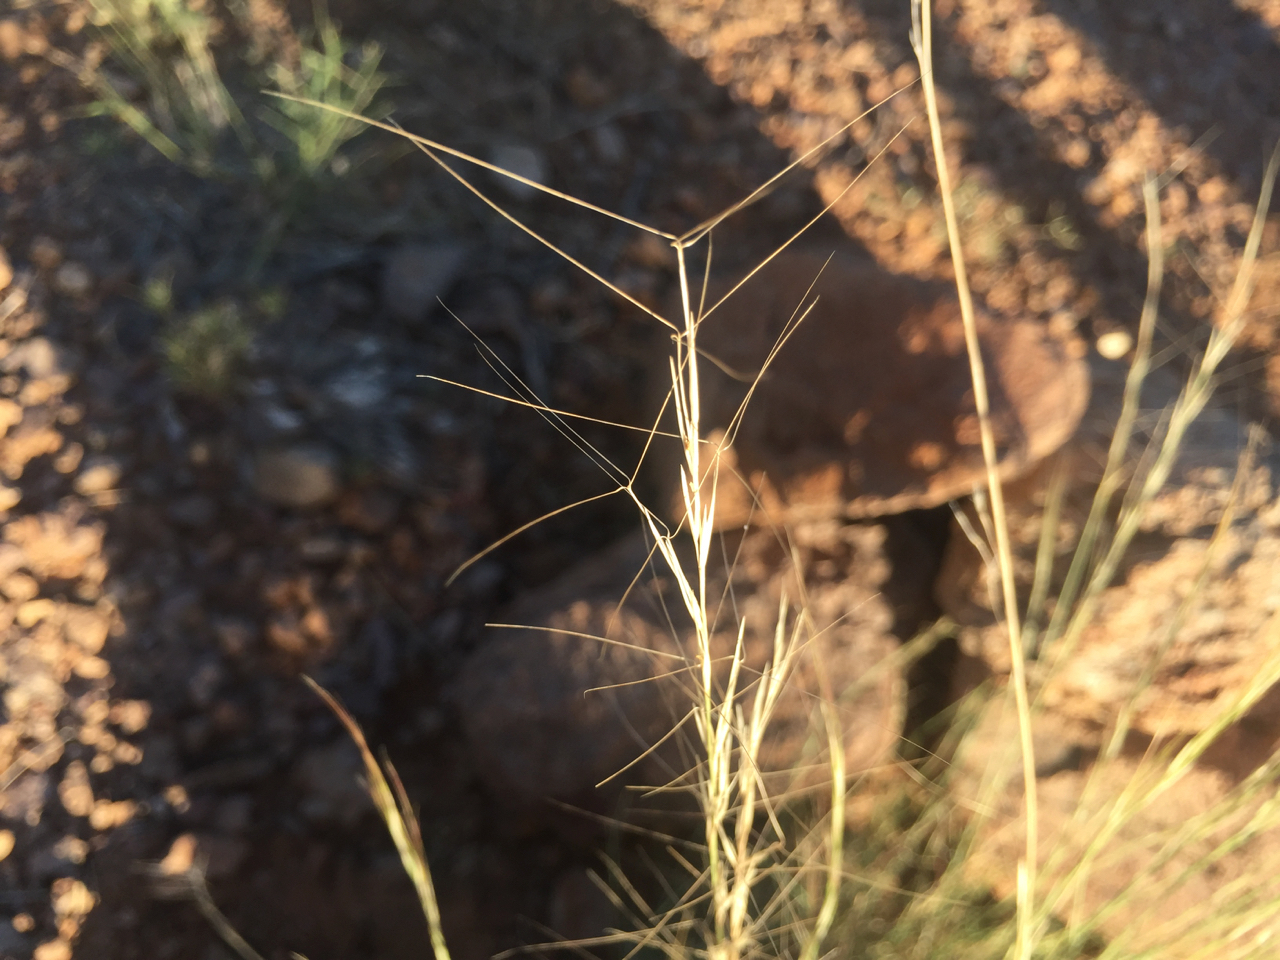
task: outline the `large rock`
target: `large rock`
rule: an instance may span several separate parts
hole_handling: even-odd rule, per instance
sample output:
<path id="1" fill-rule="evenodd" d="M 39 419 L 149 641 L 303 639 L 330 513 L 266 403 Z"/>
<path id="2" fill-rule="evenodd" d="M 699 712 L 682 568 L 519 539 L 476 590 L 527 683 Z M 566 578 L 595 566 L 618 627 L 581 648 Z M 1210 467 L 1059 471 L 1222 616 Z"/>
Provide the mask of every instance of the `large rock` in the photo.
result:
<path id="1" fill-rule="evenodd" d="M 826 517 L 868 517 L 939 505 L 985 485 L 985 474 L 959 305 L 949 287 L 889 274 L 873 264 L 845 256 L 800 251 L 781 253 L 701 324 L 698 344 L 711 362 L 702 362 L 704 435 L 728 429 L 751 384 L 793 318 L 816 298 L 816 305 L 790 335 L 762 376 L 726 456 L 746 483 L 721 483 L 717 526 L 739 526 L 751 513 L 753 490 L 758 496 L 755 518 L 774 523 Z M 1052 339 L 1040 323 L 1000 321 L 982 314 L 978 320 L 1003 478 L 1020 477 L 1072 436 L 1088 403 L 1089 379 L 1081 343 Z M 714 282 L 706 303 L 713 305 L 731 284 Z"/>
<path id="2" fill-rule="evenodd" d="M 1038 907 L 1056 888 L 1059 918 L 1077 917 L 1112 944 L 1122 937 L 1127 955 L 1172 958 L 1223 955 L 1229 942 L 1257 947 L 1280 935 L 1280 914 L 1265 906 L 1280 895 L 1280 830 L 1266 808 L 1274 803 L 1274 787 L 1259 786 L 1246 798 L 1237 785 L 1248 772 L 1220 768 L 1210 755 L 1161 788 L 1158 784 L 1170 767 L 1156 755 L 1140 749 L 1082 767 L 1067 753 L 1038 752 Z M 963 864 L 964 876 L 976 886 L 990 888 L 996 899 L 1012 902 L 1018 894 L 1016 865 L 1025 854 L 1025 810 L 1018 746 L 1018 725 L 1011 698 L 1000 696 L 986 705 L 949 770 L 949 788 L 958 815 L 973 821 L 974 834 Z M 1062 742 L 1070 734 L 1053 715 L 1042 715 L 1033 726 L 1039 746 Z"/>
<path id="3" fill-rule="evenodd" d="M 1234 519 L 1213 546 L 1215 528 L 1231 498 L 1246 431 L 1229 410 L 1211 405 L 1188 433 L 1168 481 L 1143 514 L 1140 531 L 1111 584 L 1099 596 L 1095 613 L 1069 651 L 1060 643 L 1041 651 L 1036 671 L 1043 705 L 1062 720 L 1082 744 L 1094 745 L 1119 712 L 1131 704 L 1133 729 L 1154 736 L 1199 733 L 1280 654 L 1280 633 L 1273 622 L 1280 593 L 1280 511 L 1274 507 L 1279 459 L 1264 447 L 1247 476 L 1240 477 Z M 934 592 L 942 608 L 962 625 L 961 650 L 985 669 L 1001 675 L 1011 669 L 1008 640 L 993 611 L 994 574 L 958 527 L 951 537 Z M 1089 425 L 1061 455 L 1067 479 L 1049 582 L 1051 598 L 1057 596 L 1085 521 L 1105 456 L 1105 438 L 1118 414 L 1123 368 L 1098 362 L 1096 401 L 1089 414 Z M 1030 593 L 1047 489 L 1053 469 L 1008 490 L 1011 538 L 1015 549 L 1015 572 L 1023 604 Z M 1142 425 L 1154 424 L 1179 391 L 1178 379 L 1165 370 L 1153 372 L 1144 388 Z M 1130 453 L 1130 468 L 1138 467 L 1147 437 L 1140 431 Z M 1264 701 L 1256 710 L 1270 713 L 1280 733 L 1280 711 Z"/>
<path id="4" fill-rule="evenodd" d="M 553 796 L 584 801 L 600 783 L 644 755 L 627 780 L 663 784 L 679 779 L 694 762 L 688 739 L 696 735 L 690 720 L 657 751 L 647 752 L 687 716 L 694 687 L 692 633 L 670 575 L 646 565 L 649 549 L 639 534 L 586 561 L 553 584 L 517 601 L 501 620 L 534 628 L 496 632 L 466 662 L 452 694 L 480 770 L 496 790 L 519 799 Z M 831 522 L 797 530 L 795 539 L 814 636 L 800 655 L 761 752 L 761 765 L 775 790 L 815 783 L 821 776 L 794 772 L 819 760 L 820 729 L 815 724 L 820 671 L 838 699 L 850 773 L 882 763 L 901 731 L 904 687 L 900 672 L 885 659 L 895 650 L 894 612 L 879 593 L 892 570 L 883 553 L 885 528 Z M 722 684 L 740 620 L 745 626 L 744 710 L 749 713 L 758 672 L 772 656 L 775 626 L 784 594 L 794 612 L 800 591 L 780 539 L 770 530 L 726 535 L 722 556 L 735 558 L 730 573 L 720 564 L 710 572 L 709 595 L 716 598 L 713 652 Z"/>

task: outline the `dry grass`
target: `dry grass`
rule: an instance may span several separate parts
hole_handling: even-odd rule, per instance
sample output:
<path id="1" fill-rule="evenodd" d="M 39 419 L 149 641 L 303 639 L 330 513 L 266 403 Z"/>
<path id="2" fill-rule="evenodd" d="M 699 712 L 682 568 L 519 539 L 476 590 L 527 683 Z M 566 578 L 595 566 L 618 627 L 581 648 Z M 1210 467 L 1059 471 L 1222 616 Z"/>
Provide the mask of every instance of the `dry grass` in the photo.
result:
<path id="1" fill-rule="evenodd" d="M 1073 826 L 1042 845 L 1032 734 L 1038 686 L 1068 659 L 1139 527 L 1144 510 L 1168 478 L 1188 427 L 1207 405 L 1217 371 L 1240 332 L 1279 153 L 1272 159 L 1235 288 L 1152 449 L 1135 477 L 1129 453 L 1156 317 L 1163 274 L 1156 183 L 1146 182 L 1150 276 L 1134 357 L 1108 462 L 1067 579 L 1054 598 L 1046 565 L 1055 545 L 1046 534 L 1025 625 L 1022 621 L 959 227 L 939 126 L 933 82 L 930 3 L 916 0 L 914 33 L 969 353 L 988 475 L 990 554 L 997 564 L 1013 672 L 1007 689 L 982 691 L 955 709 L 937 748 L 901 764 L 904 785 L 882 790 L 863 826 L 846 834 L 847 779 L 840 731 L 829 694 L 817 711 L 827 752 L 830 815 L 800 830 L 783 826 L 784 798 L 770 796 L 756 763 L 774 710 L 814 632 L 804 609 L 779 609 L 771 661 L 759 675 L 747 674 L 740 640 L 725 669 L 718 669 L 712 643 L 717 599 L 707 585 L 716 540 L 712 520 L 725 466 L 701 432 L 699 325 L 724 301 L 705 303 L 705 276 L 692 269 L 693 259 L 715 229 L 772 184 L 682 236 L 619 217 L 614 218 L 669 242 L 677 255 L 682 308 L 677 318 L 660 316 L 514 218 L 457 171 L 456 160 L 502 174 L 594 214 L 615 215 L 388 124 L 372 123 L 407 138 L 496 212 L 649 315 L 671 335 L 669 405 L 682 451 L 683 520 L 672 527 L 635 492 L 639 465 L 625 468 L 608 459 L 509 369 L 499 368 L 515 402 L 535 409 L 602 469 L 636 508 L 693 627 L 686 663 L 696 761 L 685 782 L 703 815 L 700 841 L 684 854 L 672 844 L 666 850 L 688 881 L 663 907 L 648 902 L 630 878 L 612 864 L 607 891 L 630 926 L 577 948 L 619 945 L 628 952 L 726 960 L 753 957 L 1033 958 L 1260 957 L 1272 955 L 1271 935 L 1280 900 L 1274 877 L 1245 876 L 1172 921 L 1151 919 L 1162 901 L 1259 835 L 1280 828 L 1280 758 L 1261 767 L 1199 815 L 1159 834 L 1134 837 L 1131 827 L 1185 779 L 1211 744 L 1280 678 L 1280 651 L 1198 736 L 1157 745 L 1137 763 L 1124 768 L 1118 750 L 1130 723 L 1132 705 L 1121 711 L 1070 819 Z M 1016 716 L 1020 857 L 1005 865 L 1015 897 L 1002 903 L 977 887 L 969 869 L 1009 788 L 997 762 L 972 796 L 953 789 L 957 770 L 947 759 L 964 755 L 970 731 L 1001 697 L 1011 698 Z M 448 957 L 418 827 L 393 771 L 379 767 L 350 718 L 331 702 L 362 749 L 372 793 L 422 901 L 437 960 Z M 1139 863 L 1103 910 L 1083 911 L 1087 891 L 1123 856 Z M 357 112 L 295 96 L 290 102 L 323 108 L 339 118 L 362 121 Z M 1042 654 L 1034 685 L 1027 676 L 1027 650 Z M 1125 773 L 1120 789 L 1108 789 L 1108 774 Z M 793 323 L 803 322 L 808 303 L 797 305 Z M 1142 676 L 1149 684 L 1158 662 L 1153 659 Z M 745 401 L 728 434 L 748 415 Z M 650 443 L 668 440 L 652 425 Z"/>

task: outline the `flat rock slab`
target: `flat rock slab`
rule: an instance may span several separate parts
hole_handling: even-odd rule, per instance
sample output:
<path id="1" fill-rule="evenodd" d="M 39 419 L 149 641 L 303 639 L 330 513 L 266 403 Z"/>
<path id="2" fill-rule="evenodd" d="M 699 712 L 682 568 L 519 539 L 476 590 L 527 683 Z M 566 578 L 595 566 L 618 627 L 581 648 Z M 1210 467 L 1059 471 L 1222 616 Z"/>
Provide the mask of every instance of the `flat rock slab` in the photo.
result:
<path id="1" fill-rule="evenodd" d="M 679 781 L 694 764 L 696 732 L 689 717 L 697 682 L 692 631 L 672 579 L 650 555 L 646 540 L 638 534 L 584 562 L 547 587 L 523 596 L 502 617 L 524 628 L 497 631 L 466 661 L 452 693 L 479 770 L 495 790 L 519 802 L 549 796 L 590 804 L 598 785 L 632 765 L 618 781 L 659 785 Z M 796 543 L 803 569 L 823 572 L 806 574 L 804 588 L 816 633 L 797 658 L 759 756 L 769 787 L 776 791 L 820 783 L 822 732 L 816 714 L 820 662 L 839 709 L 850 773 L 884 762 L 902 729 L 904 686 L 900 671 L 886 660 L 898 644 L 890 632 L 894 614 L 879 591 L 892 570 L 883 553 L 885 533 L 882 527 L 832 523 Z M 723 557 L 732 558 L 709 572 L 709 595 L 717 598 L 712 652 L 722 686 L 741 621 L 744 625 L 743 709 L 749 717 L 757 676 L 773 654 L 774 630 L 784 594 L 789 600 L 788 626 L 792 625 L 799 586 L 784 547 L 770 530 L 725 535 Z"/>
<path id="2" fill-rule="evenodd" d="M 745 483 L 722 483 L 716 524 L 725 529 L 751 517 L 754 490 L 757 519 L 762 511 L 772 523 L 837 516 L 860 518 L 936 506 L 986 485 L 967 351 L 959 306 L 950 287 L 893 275 L 873 264 L 844 255 L 799 251 L 779 254 L 700 325 L 699 347 L 712 362 L 703 362 L 703 433 L 730 430 L 728 458 Z M 1080 341 L 1054 339 L 1039 322 L 999 320 L 980 314 L 978 329 L 985 361 L 1002 477 L 1019 477 L 1072 436 L 1089 401 L 1089 376 Z M 765 369 L 767 358 L 800 311 L 813 306 Z M 732 431 L 734 416 L 760 371 L 764 369 L 738 430 Z M 706 303 L 715 304 L 733 284 L 714 281 Z"/>

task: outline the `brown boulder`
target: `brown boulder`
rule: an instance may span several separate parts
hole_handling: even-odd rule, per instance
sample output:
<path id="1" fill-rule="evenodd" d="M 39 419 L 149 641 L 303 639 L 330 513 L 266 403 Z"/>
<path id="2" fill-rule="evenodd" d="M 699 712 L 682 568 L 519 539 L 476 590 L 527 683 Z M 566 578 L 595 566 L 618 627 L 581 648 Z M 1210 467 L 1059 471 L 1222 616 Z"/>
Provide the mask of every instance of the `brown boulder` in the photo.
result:
<path id="1" fill-rule="evenodd" d="M 1215 528 L 1230 500 L 1247 431 L 1230 410 L 1212 404 L 1188 431 L 1167 483 L 1145 510 L 1139 533 L 1109 586 L 1100 594 L 1093 618 L 1064 657 L 1060 643 L 1040 652 L 1041 703 L 1087 744 L 1096 746 L 1104 729 L 1131 700 L 1133 729 L 1151 736 L 1195 735 L 1275 661 L 1280 640 L 1274 619 L 1280 588 L 1280 511 L 1275 506 L 1280 459 L 1265 449 L 1240 482 L 1233 521 L 1210 553 Z M 1088 416 L 1089 425 L 1061 454 L 1068 475 L 1048 596 L 1057 596 L 1081 533 L 1105 457 L 1105 438 L 1118 417 L 1123 367 L 1099 362 L 1095 371 L 1096 397 Z M 941 607 L 961 624 L 961 650 L 988 671 L 1000 674 L 1010 670 L 1008 639 L 992 610 L 993 574 L 960 529 L 953 530 L 934 592 Z M 1016 575 L 1023 604 L 1030 594 L 1050 469 L 1006 491 Z M 1145 409 L 1161 411 L 1175 400 L 1180 383 L 1168 370 L 1157 370 L 1148 377 L 1141 402 Z M 1280 714 L 1271 697 L 1256 707 L 1253 715 L 1280 734 Z M 1130 467 L 1137 469 L 1147 439 L 1139 433 L 1130 452 Z M 1139 688 L 1150 670 L 1150 686 Z"/>
<path id="2" fill-rule="evenodd" d="M 751 513 L 752 492 L 772 523 L 839 516 L 859 518 L 937 506 L 986 484 L 960 310 L 951 287 L 894 275 L 851 256 L 788 251 L 777 256 L 701 324 L 698 345 L 710 362 L 701 364 L 704 436 L 727 429 L 769 353 L 804 306 L 817 301 L 765 371 L 726 455 L 746 483 L 722 483 L 716 524 L 723 529 L 743 523 Z M 1020 476 L 1071 437 L 1087 405 L 1090 386 L 1081 343 L 1051 339 L 1040 323 L 1002 321 L 980 314 L 979 325 L 1003 478 Z M 715 304 L 731 283 L 713 281 L 706 303 Z"/>
<path id="3" fill-rule="evenodd" d="M 647 542 L 636 534 L 565 574 L 560 580 L 517 601 L 501 619 L 530 628 L 498 631 L 466 661 L 452 694 L 481 774 L 499 791 L 520 800 L 551 796 L 585 801 L 597 785 L 643 755 L 688 715 L 694 688 L 692 631 L 673 582 L 656 560 L 646 568 Z M 797 777 L 793 772 L 808 763 L 820 764 L 815 710 L 819 662 L 837 698 L 851 774 L 884 761 L 901 730 L 904 691 L 900 671 L 886 659 L 898 645 L 891 633 L 894 613 L 879 592 L 891 570 L 882 552 L 885 533 L 882 527 L 832 523 L 798 531 L 795 546 L 806 574 L 804 586 L 815 637 L 799 655 L 788 689 L 781 697 L 759 759 L 774 790 L 818 782 L 818 776 Z M 713 650 L 723 684 L 740 617 L 745 626 L 744 710 L 749 714 L 755 678 L 773 653 L 774 628 L 784 593 L 794 609 L 799 590 L 784 548 L 771 530 L 727 534 L 721 556 L 735 558 L 730 570 L 722 564 L 709 572 L 709 595 L 717 598 Z M 685 774 L 694 760 L 688 741 L 696 732 L 689 724 L 629 772 L 628 781 L 663 785 Z"/>
<path id="4" fill-rule="evenodd" d="M 1274 789 L 1259 785 L 1246 794 L 1233 776 L 1208 761 L 1189 766 L 1172 778 L 1166 761 L 1139 746 L 1113 759 L 1073 764 L 1069 756 L 1058 762 L 1040 744 L 1066 743 L 1071 731 L 1046 714 L 1034 722 L 1038 766 L 1038 907 L 1048 902 L 1062 920 L 1072 918 L 1110 943 L 1123 942 L 1126 955 L 1174 958 L 1221 956 L 1240 943 L 1246 955 L 1268 956 L 1267 951 L 1249 953 L 1280 934 L 1280 916 L 1269 906 L 1280 893 L 1280 830 L 1272 813 Z M 963 866 L 964 877 L 976 886 L 989 888 L 997 899 L 1012 902 L 1017 895 L 1016 863 L 1025 856 L 1025 813 L 1017 720 L 1011 698 L 998 696 L 985 707 L 950 768 L 949 787 L 957 815 L 971 821 L 974 831 Z"/>

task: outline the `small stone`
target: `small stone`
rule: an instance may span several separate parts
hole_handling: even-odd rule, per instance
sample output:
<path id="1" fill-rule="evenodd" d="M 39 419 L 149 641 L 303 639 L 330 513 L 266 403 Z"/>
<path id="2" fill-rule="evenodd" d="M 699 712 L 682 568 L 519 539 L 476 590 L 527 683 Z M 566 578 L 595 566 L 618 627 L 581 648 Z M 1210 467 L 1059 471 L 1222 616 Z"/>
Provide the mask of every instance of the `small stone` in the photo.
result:
<path id="1" fill-rule="evenodd" d="M 320 564 L 333 563 L 341 559 L 345 552 L 345 543 L 337 537 L 325 536 L 307 538 L 299 544 L 299 552 L 304 562 Z"/>
<path id="2" fill-rule="evenodd" d="M 44 337 L 35 337 L 25 341 L 15 348 L 0 361 L 0 370 L 6 373 L 24 372 L 29 379 L 40 380 L 66 373 L 68 368 L 64 355 L 50 340 Z"/>
<path id="3" fill-rule="evenodd" d="M 305 421 L 302 415 L 296 411 L 273 403 L 266 403 L 261 409 L 263 418 L 271 429 L 280 434 L 293 434 L 301 430 L 304 425 Z"/>
<path id="4" fill-rule="evenodd" d="M 76 261 L 66 261 L 59 266 L 53 278 L 53 286 L 56 292 L 65 296 L 75 299 L 83 299 L 91 293 L 93 288 L 94 278 L 86 266 Z"/>
<path id="5" fill-rule="evenodd" d="M 23 54 L 25 42 L 23 27 L 14 19 L 0 20 L 0 54 L 6 61 L 11 62 L 16 60 Z"/>
<path id="6" fill-rule="evenodd" d="M 130 735 L 138 733 L 148 725 L 151 714 L 151 707 L 148 702 L 139 700 L 126 700 L 113 704 L 110 709 L 109 716 L 109 721 L 125 733 Z"/>
<path id="7" fill-rule="evenodd" d="M 64 579 L 95 576 L 102 577 L 95 570 L 95 564 L 100 561 L 104 529 L 100 524 L 79 522 L 84 518 L 74 511 L 64 510 L 58 513 L 46 513 L 21 517 L 4 525 L 3 532 L 4 538 L 24 553 L 23 564 L 37 576 Z"/>
<path id="8" fill-rule="evenodd" d="M 11 819 L 20 820 L 32 827 L 40 825 L 51 780 L 46 773 L 35 771 L 22 776 L 0 794 L 0 813 Z M 5 697 L 5 705 L 12 716 L 15 712 L 9 702 L 10 688 Z"/>
<path id="9" fill-rule="evenodd" d="M 164 801 L 176 812 L 180 814 L 185 813 L 190 809 L 190 798 L 185 788 L 177 784 L 166 787 L 163 793 Z"/>
<path id="10" fill-rule="evenodd" d="M 80 466 L 83 460 L 85 451 L 83 445 L 77 442 L 67 444 L 63 450 L 54 460 L 54 469 L 61 474 L 70 474 L 75 472 Z M 27 388 L 24 388 L 22 400 L 25 404 L 27 391 L 34 384 L 28 384 Z M 48 381 L 36 381 L 33 383 L 43 383 Z"/>
<path id="11" fill-rule="evenodd" d="M 23 552 L 19 547 L 9 543 L 0 543 L 0 579 L 24 566 L 27 561 Z"/>
<path id="12" fill-rule="evenodd" d="M 278 506 L 299 509 L 315 508 L 331 503 L 339 493 L 338 465 L 336 456 L 326 448 L 313 445 L 302 445 L 261 453 L 257 458 L 254 469 L 254 483 L 257 494 L 268 502 Z"/>
<path id="13" fill-rule="evenodd" d="M 627 142 L 622 132 L 616 125 L 609 123 L 595 128 L 592 132 L 592 139 L 596 154 L 602 162 L 611 165 L 619 163 L 626 157 L 628 147 Z"/>
<path id="14" fill-rule="evenodd" d="M 38 596 L 40 588 L 38 583 L 33 577 L 16 571 L 0 581 L 0 592 L 11 601 L 17 603 L 24 603 Z"/>
<path id="15" fill-rule="evenodd" d="M 58 939 L 45 942 L 36 947 L 32 955 L 32 960 L 72 960 L 73 955 L 71 946 L 66 940 Z"/>
<path id="16" fill-rule="evenodd" d="M 54 857 L 66 863 L 77 865 L 83 864 L 87 858 L 90 851 L 89 843 L 73 835 L 67 835 L 62 838 L 51 848 Z"/>
<path id="17" fill-rule="evenodd" d="M 87 817 L 93 811 L 94 799 L 86 767 L 81 761 L 73 761 L 68 766 L 58 787 L 58 794 L 63 806 L 70 815 L 78 817 Z"/>
<path id="18" fill-rule="evenodd" d="M 95 608 L 79 606 L 72 606 L 66 611 L 63 627 L 65 637 L 87 654 L 95 655 L 101 651 L 109 634 L 110 628 L 110 618 Z"/>
<path id="19" fill-rule="evenodd" d="M 102 658 L 93 656 L 85 656 L 76 661 L 73 667 L 73 672 L 76 676 L 86 679 L 102 679 L 110 675 L 111 669 L 109 662 Z"/>
<path id="20" fill-rule="evenodd" d="M 15 619 L 19 626 L 29 628 L 52 616 L 57 610 L 57 605 L 53 600 L 46 598 L 25 601 L 18 609 Z"/>
<path id="21" fill-rule="evenodd" d="M 529 146 L 507 144 L 494 147 L 491 156 L 491 161 L 494 165 L 534 183 L 545 185 L 549 178 L 548 163 L 543 153 Z M 526 201 L 533 198 L 539 191 L 533 185 L 499 174 L 495 174 L 502 189 L 513 199 L 519 201 Z"/>
<path id="22" fill-rule="evenodd" d="M 0 831 L 0 861 L 5 860 L 12 852 L 15 846 L 15 835 L 11 830 L 5 829 Z"/>
<path id="23" fill-rule="evenodd" d="M 23 417 L 22 406 L 16 401 L 9 399 L 0 399 L 0 437 L 4 436 L 10 428 L 20 423 Z"/>
<path id="24" fill-rule="evenodd" d="M 7 253 L 2 246 L 0 248 L 0 291 L 6 290 L 11 283 L 14 275 L 11 262 Z"/>
<path id="25" fill-rule="evenodd" d="M 1126 330 L 1111 330 L 1098 337 L 1096 343 L 1096 349 L 1101 356 L 1109 360 L 1121 360 L 1128 354 L 1133 345 L 1133 338 Z"/>
<path id="26" fill-rule="evenodd" d="M 382 276 L 381 295 L 383 307 L 397 319 L 406 322 L 415 322 L 423 319 L 435 309 L 438 299 L 448 293 L 460 275 L 470 252 L 462 245 L 452 242 L 434 243 L 407 243 L 395 250 L 386 262 Z"/>
<path id="27" fill-rule="evenodd" d="M 385 402 L 388 396 L 387 371 L 380 365 L 373 365 L 344 370 L 328 382 L 326 391 L 337 403 L 355 410 L 372 410 Z"/>
<path id="28" fill-rule="evenodd" d="M 117 488 L 122 472 L 122 464 L 113 458 L 94 457 L 87 462 L 74 483 L 74 488 L 81 496 L 95 496 Z"/>
<path id="29" fill-rule="evenodd" d="M 137 811 L 137 802 L 130 800 L 124 800 L 113 802 L 101 800 L 95 804 L 89 817 L 89 821 L 92 828 L 99 831 L 103 831 L 116 828 L 128 822 L 133 818 Z"/>
<path id="30" fill-rule="evenodd" d="M 1220 177 L 1213 177 L 1197 187 L 1197 197 L 1202 204 L 1211 205 L 1222 201 L 1229 191 L 1226 181 Z"/>
<path id="31" fill-rule="evenodd" d="M 175 839 L 166 855 L 157 866 L 158 872 L 165 876 L 181 876 L 192 870 L 199 844 L 195 834 L 185 833 Z"/>
<path id="32" fill-rule="evenodd" d="M 55 270 L 63 261 L 63 253 L 61 245 L 55 240 L 46 236 L 37 236 L 31 243 L 29 254 L 31 261 L 39 268 L 43 270 Z"/>
<path id="33" fill-rule="evenodd" d="M 81 880 L 64 876 L 54 881 L 51 890 L 51 900 L 55 914 L 59 917 L 83 917 L 88 915 L 97 903 L 97 898 Z"/>

